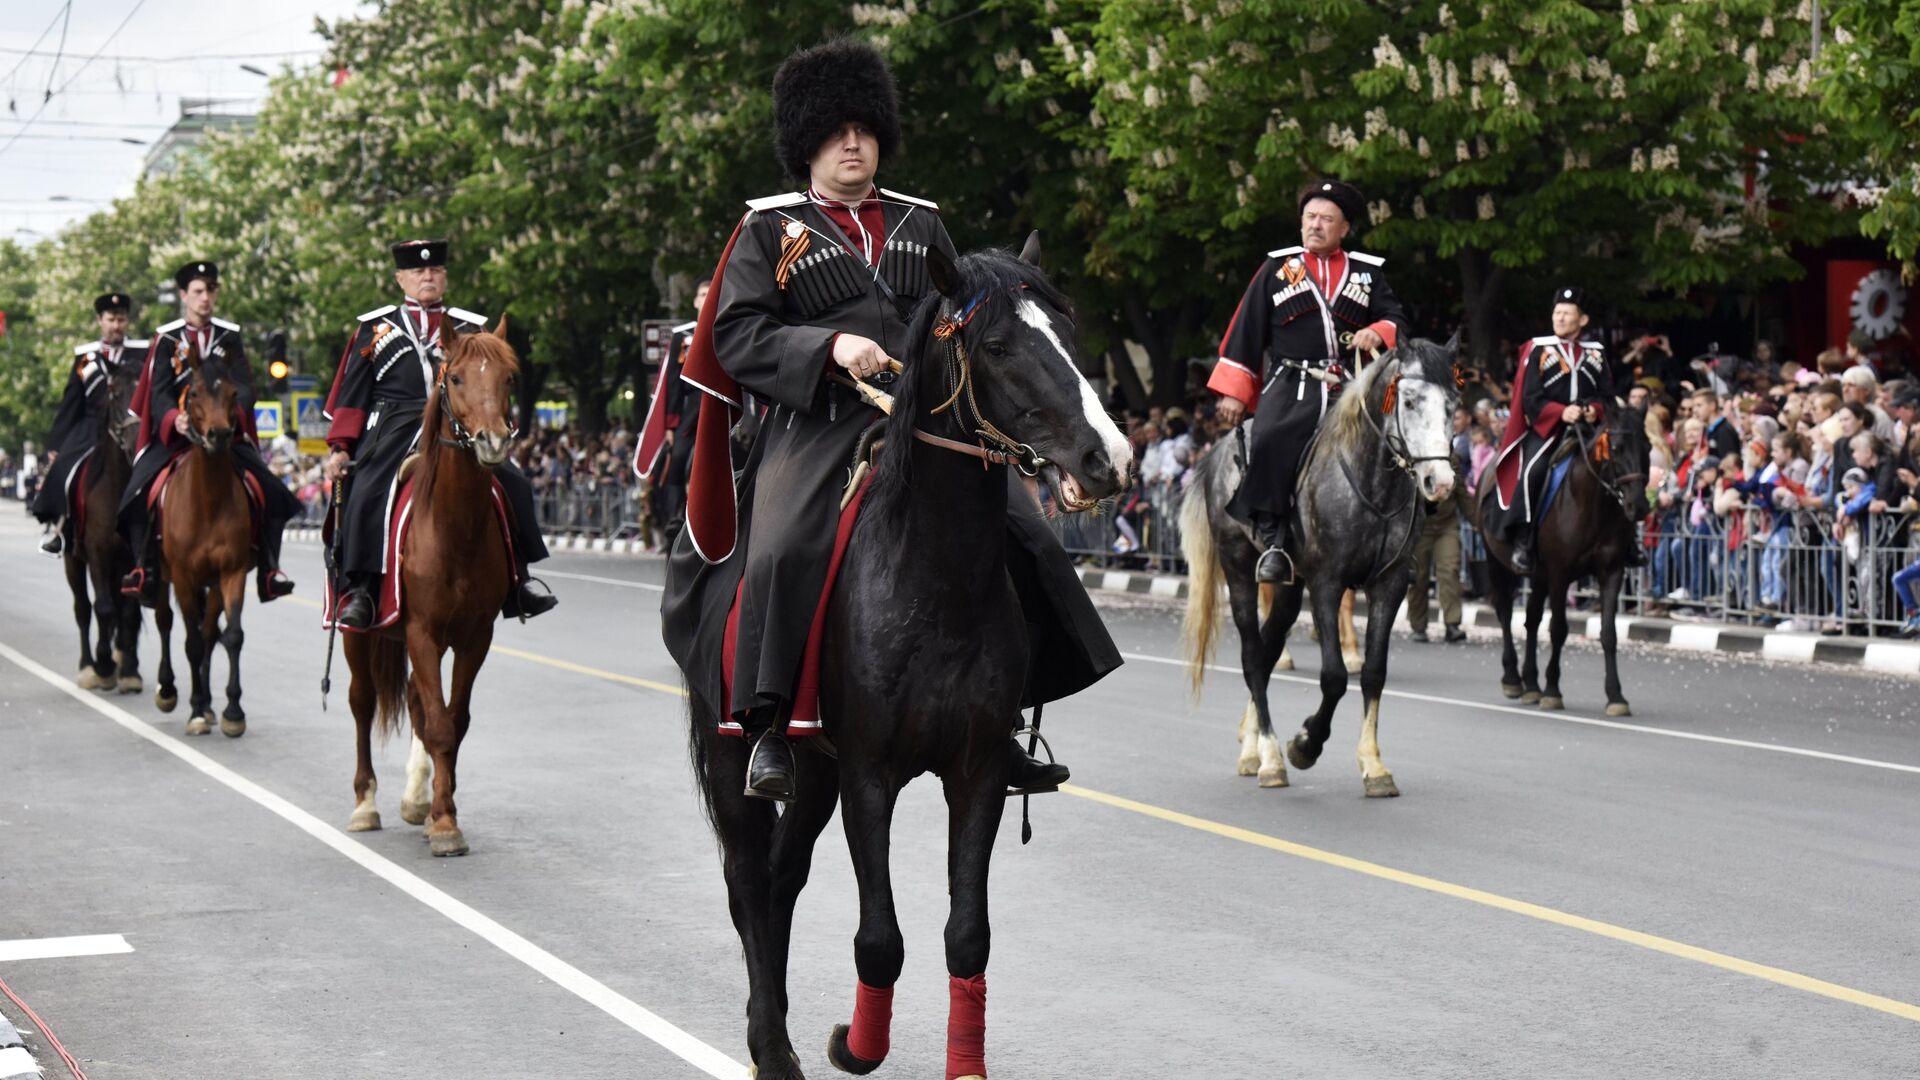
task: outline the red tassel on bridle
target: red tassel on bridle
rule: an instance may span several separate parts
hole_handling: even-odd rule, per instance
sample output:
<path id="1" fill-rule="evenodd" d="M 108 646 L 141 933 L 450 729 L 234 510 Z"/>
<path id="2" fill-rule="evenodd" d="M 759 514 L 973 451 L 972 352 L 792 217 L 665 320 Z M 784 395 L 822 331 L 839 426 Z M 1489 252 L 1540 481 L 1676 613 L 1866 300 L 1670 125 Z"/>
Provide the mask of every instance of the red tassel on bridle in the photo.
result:
<path id="1" fill-rule="evenodd" d="M 1383 414 L 1393 412 L 1397 402 L 1397 390 L 1400 376 L 1396 375 L 1387 386 L 1383 400 L 1382 409 Z"/>
<path id="2" fill-rule="evenodd" d="M 1610 461 L 1611 455 L 1609 433 L 1602 430 L 1595 439 L 1592 445 L 1592 456 L 1595 461 L 1600 462 Z"/>

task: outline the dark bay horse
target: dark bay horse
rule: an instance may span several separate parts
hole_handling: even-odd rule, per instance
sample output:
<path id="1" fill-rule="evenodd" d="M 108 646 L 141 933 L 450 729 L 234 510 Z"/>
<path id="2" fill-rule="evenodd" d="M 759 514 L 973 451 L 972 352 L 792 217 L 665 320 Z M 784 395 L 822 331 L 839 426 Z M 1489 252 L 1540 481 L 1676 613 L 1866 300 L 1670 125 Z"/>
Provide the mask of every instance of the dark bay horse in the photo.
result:
<path id="1" fill-rule="evenodd" d="M 190 670 L 190 716 L 185 730 L 190 736 L 210 733 L 212 722 L 211 664 L 215 645 L 226 647 L 230 674 L 219 728 L 227 737 L 241 737 L 247 728 L 241 704 L 240 658 L 244 637 L 242 621 L 248 575 L 253 562 L 251 508 L 232 450 L 238 395 L 237 385 L 189 349 L 191 375 L 182 402 L 191 448 L 174 464 L 162 498 L 162 577 L 170 583 L 185 626 L 183 643 Z M 161 663 L 156 702 L 163 711 L 170 711 L 173 699 L 169 639 L 173 615 L 164 595 L 156 606 L 155 621 L 161 637 Z"/>
<path id="2" fill-rule="evenodd" d="M 1007 791 L 1006 733 L 1021 704 L 1029 662 L 1028 632 L 1007 559 L 1009 499 L 1029 497 L 1009 483 L 1008 465 L 1038 471 L 1062 507 L 1080 510 L 1121 489 L 1132 463 L 1130 449 L 1076 366 L 1068 305 L 1037 267 L 1037 239 L 1017 257 L 987 250 L 952 261 L 936 249 L 926 255 L 936 294 L 921 302 L 905 340 L 912 342 L 869 491 L 832 593 L 824 632 L 822 710 L 836 754 L 798 753 L 797 798 L 783 811 L 741 793 L 749 743 L 716 733 L 721 707 L 697 688 L 691 697 L 691 751 L 709 815 L 720 842 L 732 916 L 743 945 L 748 973 L 748 1042 L 759 1080 L 792 1080 L 803 1075 L 787 1029 L 786 969 L 794 906 L 808 876 L 814 843 L 839 804 L 859 889 L 860 919 L 854 947 L 858 984 L 852 1024 L 834 1029 L 828 1059 L 845 1071 L 870 1073 L 887 1053 L 892 994 L 905 955 L 889 873 L 890 832 L 896 799 L 909 780 L 928 771 L 941 777 L 949 809 L 949 918 L 944 933 L 950 997 L 948 1059 L 951 1076 L 984 1076 L 985 974 L 989 954 L 988 867 Z"/>
<path id="3" fill-rule="evenodd" d="M 1567 597 L 1571 585 L 1592 574 L 1601 584 L 1601 639 L 1605 665 L 1606 715 L 1616 717 L 1632 715 L 1618 676 L 1616 617 L 1628 554 L 1640 540 L 1636 525 L 1649 514 L 1646 490 L 1650 449 L 1643 410 L 1630 409 L 1619 401 L 1605 410 L 1604 431 L 1596 434 L 1588 424 L 1575 425 L 1564 434 L 1562 452 L 1572 456 L 1563 486 L 1539 523 L 1526 610 L 1526 655 L 1523 668 L 1518 666 L 1511 615 L 1519 577 L 1512 568 L 1510 546 L 1488 533 L 1490 593 L 1503 633 L 1501 686 L 1505 695 L 1550 711 L 1565 708 L 1559 685 L 1561 652 L 1568 634 Z M 1538 629 L 1544 607 L 1551 605 L 1550 650 L 1543 686 L 1537 664 Z M 1475 501 L 1478 514 L 1496 488 L 1492 469 L 1487 469 Z"/>
<path id="4" fill-rule="evenodd" d="M 81 646 L 77 685 L 84 689 L 114 689 L 121 693 L 138 693 L 143 688 L 137 665 L 141 619 L 139 604 L 131 598 L 122 598 L 117 587 L 121 576 L 131 569 L 132 556 L 116 526 L 117 507 L 131 474 L 131 454 L 138 427 L 129 407 L 139 372 L 130 368 L 112 372 L 103 391 L 88 405 L 100 430 L 84 461 L 84 488 L 72 496 L 83 512 L 84 528 L 63 553 L 64 568 L 73 599 Z M 92 629 L 97 622 L 97 643 Z"/>
<path id="5" fill-rule="evenodd" d="M 1411 548 L 1430 502 L 1446 498 L 1455 482 L 1450 453 L 1450 420 L 1457 393 L 1453 370 L 1455 340 L 1442 345 L 1415 338 L 1372 362 L 1343 392 L 1321 426 L 1303 461 L 1293 516 L 1299 574 L 1293 583 L 1276 586 L 1272 612 L 1260 630 L 1261 648 L 1276 656 L 1301 611 L 1304 590 L 1312 589 L 1314 622 L 1322 652 L 1320 705 L 1286 746 L 1286 759 L 1299 769 L 1311 768 L 1321 754 L 1336 706 L 1347 690 L 1347 668 L 1336 628 L 1346 590 L 1366 590 L 1368 618 L 1361 682 L 1365 713 L 1357 753 L 1366 797 L 1398 796 L 1395 780 L 1379 758 L 1377 727 L 1393 620 L 1411 581 Z M 1256 711 L 1252 740 L 1263 785 L 1286 786 L 1285 772 L 1268 713 Z"/>
<path id="6" fill-rule="evenodd" d="M 507 460 L 512 443 L 512 392 L 519 359 L 505 339 L 505 321 L 492 332 L 462 335 L 449 320 L 443 330 L 444 359 L 422 415 L 417 462 L 412 469 L 413 494 L 398 563 L 389 573 L 400 577 L 401 617 L 386 629 L 346 633 L 343 649 L 351 674 L 349 699 L 356 725 L 355 803 L 349 831 L 381 829 L 370 741 L 377 720 L 383 737 L 397 730 L 402 707 L 409 713 L 413 740 L 400 816 L 409 824 L 424 824 L 433 856 L 459 856 L 468 852 L 454 804 L 457 752 L 470 726 L 473 685 L 490 649 L 496 621 L 513 581 L 491 471 Z M 443 659 L 452 650 L 451 687 L 442 687 Z"/>

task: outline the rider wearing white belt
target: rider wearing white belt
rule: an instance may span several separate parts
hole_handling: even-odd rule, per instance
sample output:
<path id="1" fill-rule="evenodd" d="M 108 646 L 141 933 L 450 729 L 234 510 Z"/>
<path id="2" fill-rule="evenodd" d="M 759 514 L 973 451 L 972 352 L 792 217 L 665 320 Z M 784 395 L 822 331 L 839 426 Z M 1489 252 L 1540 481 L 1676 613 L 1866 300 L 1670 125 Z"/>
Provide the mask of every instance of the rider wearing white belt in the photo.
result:
<path id="1" fill-rule="evenodd" d="M 1337 357 L 1350 350 L 1366 357 L 1376 350 L 1393 348 L 1406 329 L 1406 314 L 1384 278 L 1382 257 L 1341 250 L 1354 222 L 1364 220 L 1367 204 L 1358 190 L 1335 179 L 1310 183 L 1300 197 L 1302 245 L 1270 251 L 1245 292 L 1221 342 L 1218 362 L 1207 384 L 1219 396 L 1218 413 L 1229 424 L 1238 423 L 1248 411 L 1254 413 L 1247 473 L 1228 510 L 1253 525 L 1262 553 L 1255 573 L 1261 583 L 1291 580 L 1290 517 L 1301 459 L 1320 421 L 1348 374 Z"/>

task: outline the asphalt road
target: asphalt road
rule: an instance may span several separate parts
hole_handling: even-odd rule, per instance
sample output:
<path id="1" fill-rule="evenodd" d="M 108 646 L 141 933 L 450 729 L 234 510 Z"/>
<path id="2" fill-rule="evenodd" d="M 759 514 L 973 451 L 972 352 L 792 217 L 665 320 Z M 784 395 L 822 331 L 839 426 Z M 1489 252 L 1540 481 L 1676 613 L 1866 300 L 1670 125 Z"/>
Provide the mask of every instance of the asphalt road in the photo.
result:
<path id="1" fill-rule="evenodd" d="M 1075 771 L 1075 790 L 1035 799 L 1036 842 L 1023 848 L 1010 812 L 995 865 L 988 1054 L 995 1077 L 1902 1077 L 1920 1074 L 1920 961 L 1915 942 L 1920 787 L 1920 683 L 1839 670 L 1637 649 L 1624 662 L 1632 720 L 1599 725 L 1599 654 L 1571 645 L 1565 714 L 1543 715 L 1500 698 L 1493 646 L 1395 643 L 1380 743 L 1404 797 L 1366 801 L 1351 755 L 1360 705 L 1350 693 L 1323 762 L 1280 791 L 1234 776 L 1240 679 L 1221 670 L 1194 705 L 1177 666 L 1177 608 L 1117 597 L 1102 603 L 1130 664 L 1047 717 L 1047 730 Z M 353 746 L 340 663 L 330 712 L 319 708 L 318 548 L 289 545 L 299 598 L 246 608 L 246 737 L 183 737 L 185 709 L 164 716 L 143 696 L 70 692 L 77 643 L 62 577 L 9 503 L 0 530 L 0 976 L 50 1024 L 92 1077 L 454 1078 L 742 1076 L 745 980 L 715 854 L 688 777 L 678 677 L 656 636 L 657 562 L 574 556 L 548 562 L 560 609 L 534 623 L 503 626 L 481 680 L 460 777 L 461 821 L 473 854 L 437 861 L 396 812 L 406 748 L 398 739 L 379 756 L 385 832 L 347 835 Z M 920 782 L 904 795 L 895 830 L 895 882 L 908 947 L 886 1076 L 940 1076 L 944 1058 L 944 807 L 936 784 Z M 852 1005 L 854 889 L 837 825 L 825 834 L 799 914 L 791 973 L 792 1031 L 811 1075 L 833 1075 L 821 1047 Z M 122 934 L 132 952 L 6 961 L 10 940 Z M 1274 692 L 1289 728 L 1312 707 L 1314 649 L 1296 647 L 1304 669 Z M 155 657 L 150 627 L 141 664 L 150 681 Z"/>

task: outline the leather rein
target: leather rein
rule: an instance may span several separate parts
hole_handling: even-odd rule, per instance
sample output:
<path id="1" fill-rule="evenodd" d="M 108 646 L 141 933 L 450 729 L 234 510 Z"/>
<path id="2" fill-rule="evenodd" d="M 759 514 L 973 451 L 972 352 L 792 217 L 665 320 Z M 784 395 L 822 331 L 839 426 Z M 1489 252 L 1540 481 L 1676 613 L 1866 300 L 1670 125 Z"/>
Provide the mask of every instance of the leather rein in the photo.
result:
<path id="1" fill-rule="evenodd" d="M 952 410 L 957 421 L 973 429 L 977 442 L 969 443 L 934 435 L 915 425 L 913 433 L 915 439 L 926 444 L 980 459 L 983 469 L 993 465 L 1012 465 L 1027 477 L 1033 477 L 1050 462 L 1028 445 L 1008 436 L 982 414 L 976 399 L 970 358 L 961 341 L 961 333 L 983 306 L 988 294 L 984 289 L 973 297 L 957 316 L 942 315 L 935 323 L 932 334 L 946 343 L 945 362 L 949 393 L 945 401 L 929 413 L 937 416 Z M 964 412 L 956 407 L 964 404 Z"/>

